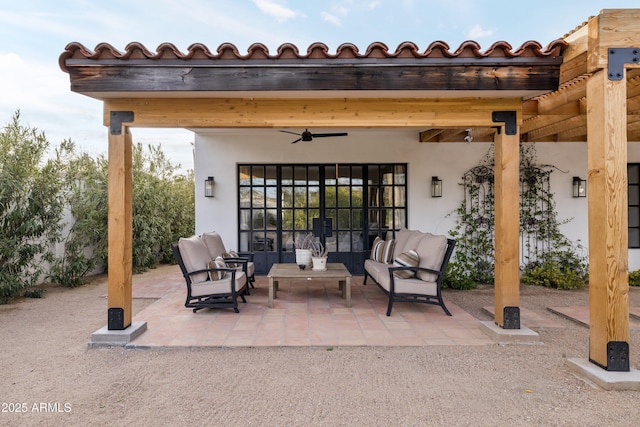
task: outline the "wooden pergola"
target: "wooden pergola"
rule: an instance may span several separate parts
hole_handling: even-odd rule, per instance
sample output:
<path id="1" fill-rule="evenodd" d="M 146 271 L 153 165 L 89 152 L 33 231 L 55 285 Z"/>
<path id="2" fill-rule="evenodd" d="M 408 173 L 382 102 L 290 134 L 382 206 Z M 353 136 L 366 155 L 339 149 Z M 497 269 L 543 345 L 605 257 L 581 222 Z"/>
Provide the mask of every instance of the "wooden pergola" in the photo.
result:
<path id="1" fill-rule="evenodd" d="M 294 45 L 283 44 L 273 56 L 264 45 L 252 44 L 247 55 L 241 55 L 233 45 L 223 44 L 214 54 L 201 44 L 191 45 L 185 55 L 170 44 L 162 44 L 154 54 L 138 43 L 130 43 L 123 54 L 107 44 L 99 44 L 93 52 L 78 43 L 70 43 L 60 57 L 60 67 L 70 75 L 71 90 L 104 101 L 104 124 L 109 130 L 109 216 L 108 329 L 121 330 L 131 326 L 132 280 L 132 127 L 168 127 L 189 128 L 358 127 L 417 128 L 416 137 L 423 142 L 461 141 L 466 129 L 473 129 L 474 140 L 495 142 L 495 323 L 505 329 L 520 329 L 519 260 L 519 142 L 524 141 L 588 141 L 588 180 L 590 329 L 589 360 L 610 371 L 629 371 L 629 336 L 627 206 L 627 140 L 640 140 L 640 9 L 624 10 L 605 10 L 545 49 L 536 42 L 528 42 L 514 52 L 509 44 L 499 41 L 483 53 L 476 42 L 466 42 L 452 53 L 444 42 L 434 42 L 423 53 L 412 43 L 404 43 L 391 53 L 383 43 L 372 43 L 363 55 L 352 44 L 341 45 L 333 56 L 322 43 L 313 44 L 303 56 Z"/>

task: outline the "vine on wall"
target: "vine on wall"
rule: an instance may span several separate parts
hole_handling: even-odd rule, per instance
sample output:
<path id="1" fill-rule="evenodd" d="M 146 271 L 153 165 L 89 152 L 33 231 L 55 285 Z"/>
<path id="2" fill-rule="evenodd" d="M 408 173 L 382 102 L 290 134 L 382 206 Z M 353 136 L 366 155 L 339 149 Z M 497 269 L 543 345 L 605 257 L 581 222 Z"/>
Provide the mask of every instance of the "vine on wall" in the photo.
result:
<path id="1" fill-rule="evenodd" d="M 522 279 L 524 283 L 560 288 L 578 288 L 583 287 L 587 276 L 587 264 L 582 247 L 566 238 L 558 228 L 571 220 L 558 220 L 555 202 L 550 187 L 550 176 L 555 166 L 537 164 L 534 144 L 524 143 L 520 145 L 520 226 Z M 449 265 L 445 281 L 446 286 L 459 289 L 471 289 L 482 283 L 491 285 L 494 281 L 494 200 L 494 154 L 493 145 L 478 165 L 465 173 L 460 184 L 464 189 L 464 198 L 461 204 L 452 214 L 456 216 L 456 227 L 449 232 L 457 242 L 455 258 Z"/>

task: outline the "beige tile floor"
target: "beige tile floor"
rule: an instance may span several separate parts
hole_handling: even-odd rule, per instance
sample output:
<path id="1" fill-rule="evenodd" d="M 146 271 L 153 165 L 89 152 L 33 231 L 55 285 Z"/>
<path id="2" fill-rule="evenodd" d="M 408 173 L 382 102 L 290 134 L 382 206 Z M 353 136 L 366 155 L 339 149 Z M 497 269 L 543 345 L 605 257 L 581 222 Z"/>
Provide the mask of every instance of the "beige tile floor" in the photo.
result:
<path id="1" fill-rule="evenodd" d="M 149 348 L 202 347 L 366 346 L 482 345 L 489 345 L 495 342 L 481 330 L 480 321 L 450 302 L 445 303 L 454 316 L 448 317 L 440 307 L 424 304 L 396 303 L 391 317 L 386 316 L 387 299 L 375 284 L 362 285 L 363 277 L 352 278 L 352 308 L 346 308 L 338 290 L 337 281 L 281 281 L 278 295 L 273 308 L 267 308 L 268 282 L 267 277 L 257 277 L 256 286 L 247 297 L 247 304 L 240 303 L 240 314 L 230 309 L 205 309 L 195 313 L 184 307 L 185 288 L 184 281 L 177 266 L 164 266 L 133 278 L 133 298 L 153 298 L 157 300 L 135 315 L 133 321 L 147 321 L 147 331 L 130 343 L 130 347 Z"/>
<path id="2" fill-rule="evenodd" d="M 240 303 L 240 314 L 228 309 L 206 309 L 195 313 L 184 307 L 185 289 L 184 280 L 178 267 L 166 265 L 133 277 L 133 297 L 156 300 L 133 317 L 133 321 L 147 321 L 147 331 L 130 343 L 129 347 L 146 348 L 203 347 L 376 346 L 475 345 L 487 345 L 495 343 L 480 329 L 481 322 L 445 298 L 446 303 L 453 316 L 446 316 L 440 307 L 423 304 L 396 303 L 391 317 L 385 316 L 387 303 L 386 297 L 375 284 L 362 285 L 363 278 L 357 276 L 352 279 L 352 308 L 347 308 L 341 298 L 336 281 L 281 281 L 274 308 L 267 308 L 268 282 L 267 277 L 257 277 L 256 287 L 247 298 L 247 304 Z M 548 307 L 549 311 L 559 316 L 558 321 L 521 307 L 521 323 L 530 328 L 547 328 L 562 327 L 559 317 L 565 317 L 585 326 L 589 323 L 589 306 L 571 306 L 567 307 Z M 640 308 L 633 306 L 630 310 L 630 328 L 640 328 Z M 494 308 L 488 305 L 485 309 L 490 315 Z"/>

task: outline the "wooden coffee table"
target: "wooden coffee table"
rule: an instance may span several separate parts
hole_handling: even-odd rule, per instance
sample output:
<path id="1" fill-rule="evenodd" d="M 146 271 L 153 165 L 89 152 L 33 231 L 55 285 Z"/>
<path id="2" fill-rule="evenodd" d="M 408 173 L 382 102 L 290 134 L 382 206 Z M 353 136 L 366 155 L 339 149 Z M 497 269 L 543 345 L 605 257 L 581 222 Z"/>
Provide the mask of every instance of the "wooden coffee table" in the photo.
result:
<path id="1" fill-rule="evenodd" d="M 347 307 L 351 307 L 351 299 L 350 280 L 352 276 L 344 265 L 340 263 L 327 263 L 327 268 L 323 271 L 315 271 L 308 267 L 302 271 L 295 262 L 286 264 L 273 264 L 268 274 L 269 282 L 269 288 L 268 307 L 273 308 L 273 299 L 277 298 L 278 284 L 280 280 L 297 280 L 338 279 L 339 284 L 339 288 L 342 292 L 342 298 L 346 300 L 345 303 Z"/>

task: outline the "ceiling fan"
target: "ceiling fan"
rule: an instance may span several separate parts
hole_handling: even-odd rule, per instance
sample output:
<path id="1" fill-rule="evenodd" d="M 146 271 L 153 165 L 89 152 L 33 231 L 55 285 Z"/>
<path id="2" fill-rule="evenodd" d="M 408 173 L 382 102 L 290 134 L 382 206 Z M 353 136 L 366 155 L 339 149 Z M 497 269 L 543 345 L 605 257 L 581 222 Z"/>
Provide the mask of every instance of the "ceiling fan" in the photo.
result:
<path id="1" fill-rule="evenodd" d="M 301 137 L 292 142 L 292 144 L 299 142 L 299 141 L 308 142 L 313 140 L 313 138 L 322 137 L 333 137 L 346 136 L 349 134 L 345 132 L 335 133 L 313 133 L 306 129 L 301 133 L 297 133 L 285 130 L 280 130 L 281 132 L 293 134 Z"/>

